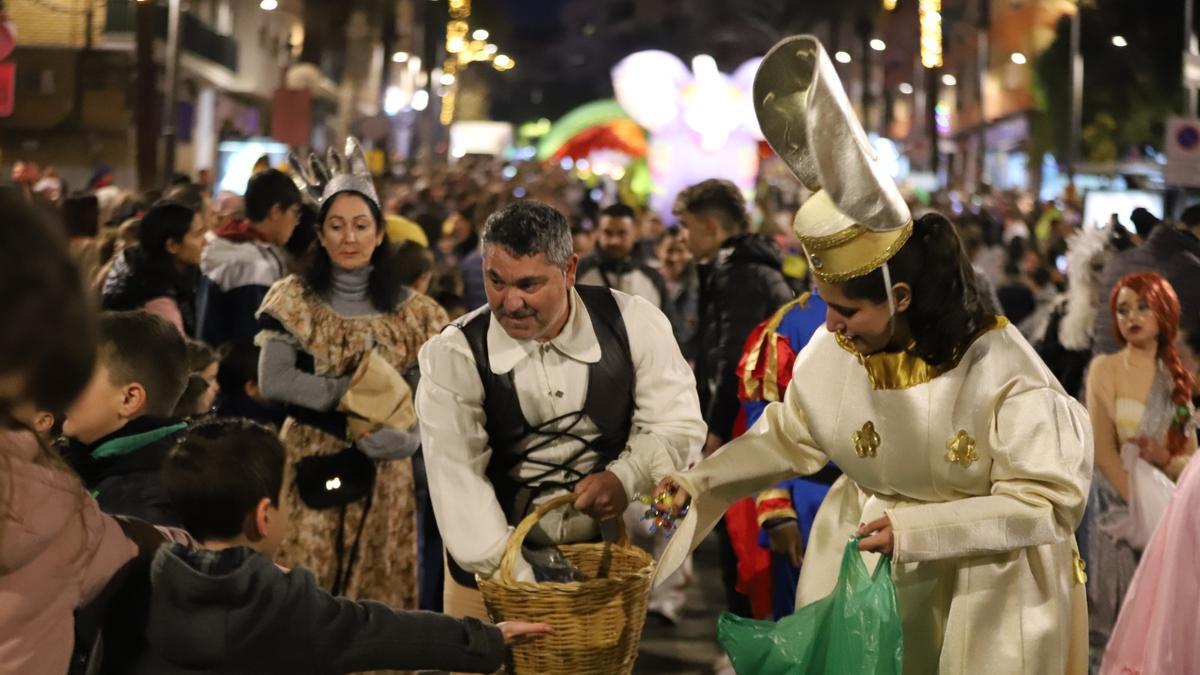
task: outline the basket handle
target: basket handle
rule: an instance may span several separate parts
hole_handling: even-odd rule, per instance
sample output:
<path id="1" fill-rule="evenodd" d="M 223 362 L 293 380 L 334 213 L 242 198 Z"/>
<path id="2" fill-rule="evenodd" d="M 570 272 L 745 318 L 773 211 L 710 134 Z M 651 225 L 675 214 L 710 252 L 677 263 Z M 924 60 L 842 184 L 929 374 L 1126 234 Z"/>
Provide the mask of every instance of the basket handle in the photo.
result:
<path id="1" fill-rule="evenodd" d="M 500 565 L 500 579 L 503 583 L 510 584 L 514 582 L 513 576 L 517 558 L 520 554 L 525 538 L 535 525 L 547 514 L 561 507 L 571 505 L 578 499 L 578 495 L 568 493 L 550 499 L 539 505 L 517 525 L 512 535 L 507 541 Z M 620 546 L 628 546 L 628 535 L 622 516 L 614 519 L 617 524 L 618 537 L 615 543 Z"/>

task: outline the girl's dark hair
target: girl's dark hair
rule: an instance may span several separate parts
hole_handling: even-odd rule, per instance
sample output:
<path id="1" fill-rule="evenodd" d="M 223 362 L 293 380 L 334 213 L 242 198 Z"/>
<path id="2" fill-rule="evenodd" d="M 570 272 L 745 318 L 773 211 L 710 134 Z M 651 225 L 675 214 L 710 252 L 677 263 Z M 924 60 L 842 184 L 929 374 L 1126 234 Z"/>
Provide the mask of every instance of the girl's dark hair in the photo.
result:
<path id="1" fill-rule="evenodd" d="M 1025 256 L 1026 252 L 1030 250 L 1028 243 L 1024 238 L 1019 236 L 1011 239 L 1006 246 L 1006 250 L 1007 260 L 1019 266 L 1021 265 Z"/>
<path id="2" fill-rule="evenodd" d="M 182 241 L 190 229 L 196 212 L 182 203 L 170 201 L 160 201 L 150 208 L 142 218 L 138 233 L 139 248 L 147 260 L 157 262 L 171 261 L 171 255 L 166 248 L 167 241 Z"/>
<path id="3" fill-rule="evenodd" d="M 374 219 L 377 230 L 383 233 L 383 240 L 375 249 L 370 260 L 372 269 L 368 283 L 368 296 L 373 306 L 380 312 L 390 312 L 395 308 L 401 295 L 403 281 L 388 239 L 381 210 L 372 200 L 355 191 L 346 191 L 336 194 L 325 200 L 320 210 L 316 225 L 318 233 L 328 218 L 329 211 L 335 200 L 344 195 L 352 195 L 361 199 L 366 203 Z M 333 263 L 324 247 L 318 244 L 313 247 L 313 252 L 304 276 L 308 287 L 319 293 L 328 291 L 332 283 Z"/>
<path id="4" fill-rule="evenodd" d="M 97 236 L 100 223 L 99 203 L 95 195 L 74 195 L 67 198 L 63 203 L 60 210 L 62 222 L 68 237 L 77 237 L 84 238 Z"/>
<path id="5" fill-rule="evenodd" d="M 251 343 L 229 343 L 227 350 L 222 357 L 217 376 L 217 382 L 222 396 L 226 398 L 242 395 L 247 382 L 258 382 L 258 365 L 260 349 Z"/>
<path id="6" fill-rule="evenodd" d="M 22 375 L 27 387 L 20 398 L 31 400 L 41 409 L 63 410 L 76 398 L 91 377 L 96 354 L 97 326 L 93 307 L 68 253 L 65 239 L 51 221 L 14 193 L 0 192 L 0 211 L 6 215 L 0 221 L 0 290 L 0 316 L 4 317 L 4 327 L 0 334 L 0 376 Z M 0 400 L 0 424 L 5 426 L 12 401 Z"/>
<path id="7" fill-rule="evenodd" d="M 208 391 L 210 385 L 200 374 L 190 374 L 188 378 L 184 389 L 171 415 L 174 418 L 190 418 L 204 415 L 211 411 L 200 408 L 201 401 Z"/>
<path id="8" fill-rule="evenodd" d="M 187 368 L 189 373 L 195 374 L 200 373 L 215 363 L 220 362 L 223 353 L 200 340 L 192 339 L 185 339 L 187 354 Z"/>
<path id="9" fill-rule="evenodd" d="M 975 335 L 994 321 L 994 317 L 987 312 L 976 284 L 974 272 L 954 226 L 942 214 L 929 213 L 916 220 L 911 237 L 888 262 L 892 284 L 907 283 L 912 289 L 911 304 L 905 313 L 915 342 L 912 352 L 930 364 L 940 368 L 952 367 L 969 345 Z M 882 268 L 844 283 L 843 290 L 849 297 L 883 304 L 887 298 Z"/>
<path id="10" fill-rule="evenodd" d="M 291 236 L 284 246 L 285 250 L 296 258 L 301 259 L 309 253 L 310 249 L 317 240 L 316 231 L 316 226 L 318 214 L 317 208 L 308 202 L 302 202 L 300 206 L 300 214 L 298 222 Z"/>
<path id="11" fill-rule="evenodd" d="M 434 263 L 433 255 L 428 249 L 415 242 L 406 241 L 397 246 L 394 254 L 396 263 L 402 280 L 405 285 L 411 286 L 423 275 L 432 271 Z"/>

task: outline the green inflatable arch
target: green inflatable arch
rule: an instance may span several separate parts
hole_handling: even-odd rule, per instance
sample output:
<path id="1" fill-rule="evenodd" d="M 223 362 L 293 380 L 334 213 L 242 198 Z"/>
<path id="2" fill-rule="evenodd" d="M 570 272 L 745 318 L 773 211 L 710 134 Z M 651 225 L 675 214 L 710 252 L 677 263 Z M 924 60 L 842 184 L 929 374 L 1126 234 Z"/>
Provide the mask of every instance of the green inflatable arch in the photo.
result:
<path id="1" fill-rule="evenodd" d="M 605 99 L 585 104 L 569 112 L 552 125 L 551 130 L 543 137 L 538 146 L 537 158 L 543 161 L 554 155 L 565 143 L 578 134 L 590 128 L 620 119 L 630 119 L 628 115 L 614 99 Z"/>

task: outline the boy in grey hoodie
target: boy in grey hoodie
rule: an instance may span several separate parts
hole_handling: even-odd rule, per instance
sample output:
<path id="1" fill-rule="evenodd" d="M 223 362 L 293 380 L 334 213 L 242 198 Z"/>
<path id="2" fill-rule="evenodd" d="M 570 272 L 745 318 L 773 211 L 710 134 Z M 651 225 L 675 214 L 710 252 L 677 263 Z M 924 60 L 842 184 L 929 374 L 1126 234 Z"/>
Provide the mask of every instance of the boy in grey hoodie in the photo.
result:
<path id="1" fill-rule="evenodd" d="M 548 625 L 510 622 L 493 626 L 474 619 L 460 620 L 436 613 L 397 610 L 378 603 L 335 597 L 318 587 L 312 574 L 303 568 L 286 572 L 269 559 L 288 528 L 287 500 L 280 500 L 286 452 L 274 433 L 262 425 L 239 419 L 219 419 L 197 424 L 164 461 L 163 482 L 185 525 L 200 544 L 197 550 L 174 544 L 162 547 L 151 563 L 149 605 L 141 654 L 130 665 L 130 672 L 164 674 L 219 673 L 337 673 L 386 669 L 407 670 L 444 670 L 491 673 L 502 667 L 507 644 L 517 638 L 551 633 Z"/>

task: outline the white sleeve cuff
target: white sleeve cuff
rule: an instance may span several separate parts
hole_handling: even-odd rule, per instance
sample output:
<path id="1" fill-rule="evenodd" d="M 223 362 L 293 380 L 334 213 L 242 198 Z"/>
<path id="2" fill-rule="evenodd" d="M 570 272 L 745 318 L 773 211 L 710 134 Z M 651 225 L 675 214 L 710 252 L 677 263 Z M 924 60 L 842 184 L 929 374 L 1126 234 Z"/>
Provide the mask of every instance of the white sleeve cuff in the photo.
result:
<path id="1" fill-rule="evenodd" d="M 649 481 L 634 467 L 630 452 L 626 451 L 617 459 L 608 465 L 605 469 L 617 476 L 625 490 L 627 498 L 630 502 L 634 501 L 638 496 L 653 488 L 653 485 L 648 485 Z"/>

